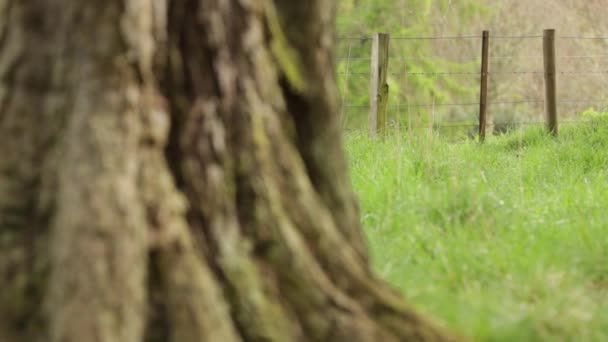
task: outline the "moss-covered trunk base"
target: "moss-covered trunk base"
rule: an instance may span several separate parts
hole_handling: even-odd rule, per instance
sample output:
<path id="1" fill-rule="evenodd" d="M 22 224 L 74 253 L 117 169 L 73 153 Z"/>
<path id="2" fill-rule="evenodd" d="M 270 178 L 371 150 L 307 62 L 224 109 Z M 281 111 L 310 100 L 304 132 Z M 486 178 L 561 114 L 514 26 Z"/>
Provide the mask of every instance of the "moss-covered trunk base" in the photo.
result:
<path id="1" fill-rule="evenodd" d="M 181 1 L 7 1 L 0 3 L 0 35 L 4 44 L 0 56 L 0 275 L 5 281 L 0 297 L 0 341 L 112 342 L 155 341 L 449 341 L 455 339 L 404 305 L 399 296 L 378 280 L 371 271 L 340 141 L 337 94 L 333 70 L 334 3 L 320 0 L 294 2 L 290 0 L 222 1 L 185 0 Z"/>

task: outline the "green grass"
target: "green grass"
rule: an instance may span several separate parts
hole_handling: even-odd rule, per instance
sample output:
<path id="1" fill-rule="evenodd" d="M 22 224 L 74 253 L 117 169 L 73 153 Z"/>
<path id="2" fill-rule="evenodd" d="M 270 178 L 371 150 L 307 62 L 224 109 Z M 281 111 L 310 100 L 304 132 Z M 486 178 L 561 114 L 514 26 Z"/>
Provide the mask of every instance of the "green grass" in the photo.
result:
<path id="1" fill-rule="evenodd" d="M 447 142 L 435 135 L 396 133 L 382 140 L 371 140 L 361 133 L 349 133 L 346 138 L 353 181 L 361 203 L 363 220 L 377 272 L 392 284 L 402 290 L 408 301 L 419 309 L 442 320 L 453 329 L 478 341 L 608 341 L 608 118 L 594 118 L 588 122 L 563 126 L 558 138 L 549 137 L 541 128 L 530 128 L 491 138 L 482 146 L 473 141 Z"/>

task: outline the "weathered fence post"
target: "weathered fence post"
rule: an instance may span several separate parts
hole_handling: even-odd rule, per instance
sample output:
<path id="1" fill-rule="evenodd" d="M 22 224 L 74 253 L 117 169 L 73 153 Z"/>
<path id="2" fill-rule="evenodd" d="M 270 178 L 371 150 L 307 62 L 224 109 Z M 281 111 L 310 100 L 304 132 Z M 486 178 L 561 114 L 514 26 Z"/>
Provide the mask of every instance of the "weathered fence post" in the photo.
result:
<path id="1" fill-rule="evenodd" d="M 482 51 L 481 70 L 480 93 L 480 100 L 479 123 L 479 138 L 480 142 L 484 142 L 486 136 L 487 114 L 488 104 L 487 100 L 488 94 L 488 83 L 489 61 L 489 31 L 485 30 L 482 35 Z"/>
<path id="2" fill-rule="evenodd" d="M 552 135 L 558 135 L 557 99 L 556 90 L 556 68 L 555 45 L 555 29 L 548 29 L 544 31 L 543 45 L 545 84 L 545 101 L 547 129 Z"/>
<path id="3" fill-rule="evenodd" d="M 369 127 L 369 132 L 370 136 L 374 137 L 379 134 L 383 133 L 386 127 L 386 107 L 388 100 L 388 95 L 389 91 L 387 82 L 388 68 L 388 62 L 389 42 L 390 38 L 389 34 L 381 33 L 376 33 L 373 37 L 371 57 L 371 83 L 370 104 Z"/>

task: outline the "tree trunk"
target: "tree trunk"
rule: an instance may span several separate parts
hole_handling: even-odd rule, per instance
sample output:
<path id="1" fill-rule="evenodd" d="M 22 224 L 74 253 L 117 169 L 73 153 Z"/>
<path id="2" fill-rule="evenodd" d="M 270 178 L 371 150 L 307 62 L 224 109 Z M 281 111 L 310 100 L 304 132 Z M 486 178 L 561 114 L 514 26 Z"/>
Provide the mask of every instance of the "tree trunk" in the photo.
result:
<path id="1" fill-rule="evenodd" d="M 111 342 L 156 341 L 450 341 L 455 339 L 404 305 L 397 294 L 378 281 L 372 273 L 341 146 L 333 58 L 335 3 L 322 0 L 176 0 L 167 2 L 147 0 L 28 0 L 0 0 L 0 207 L 0 341 Z"/>

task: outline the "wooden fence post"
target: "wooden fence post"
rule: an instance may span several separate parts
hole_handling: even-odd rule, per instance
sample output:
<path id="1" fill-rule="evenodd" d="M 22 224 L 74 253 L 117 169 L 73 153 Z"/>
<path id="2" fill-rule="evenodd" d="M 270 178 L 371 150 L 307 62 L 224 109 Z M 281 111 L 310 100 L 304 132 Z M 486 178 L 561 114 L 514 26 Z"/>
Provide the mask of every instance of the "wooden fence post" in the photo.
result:
<path id="1" fill-rule="evenodd" d="M 479 128 L 479 139 L 482 144 L 485 139 L 486 135 L 487 115 L 488 104 L 487 100 L 488 94 L 488 83 L 489 61 L 489 31 L 485 30 L 482 35 L 482 50 L 481 71 L 480 94 Z"/>
<path id="2" fill-rule="evenodd" d="M 371 84 L 370 103 L 369 126 L 369 134 L 373 137 L 383 133 L 386 127 L 386 107 L 388 100 L 388 95 L 389 91 L 387 82 L 388 68 L 388 62 L 389 42 L 390 38 L 389 34 L 381 33 L 376 33 L 373 37 L 371 57 Z"/>
<path id="3" fill-rule="evenodd" d="M 545 84 L 545 102 L 547 126 L 549 132 L 554 135 L 558 134 L 557 100 L 556 89 L 556 68 L 555 45 L 555 29 L 548 29 L 544 31 L 543 45 Z"/>

